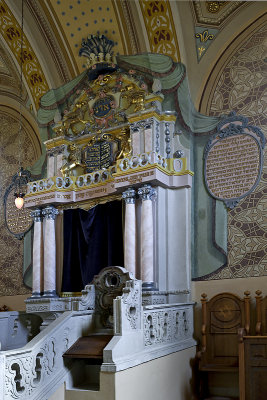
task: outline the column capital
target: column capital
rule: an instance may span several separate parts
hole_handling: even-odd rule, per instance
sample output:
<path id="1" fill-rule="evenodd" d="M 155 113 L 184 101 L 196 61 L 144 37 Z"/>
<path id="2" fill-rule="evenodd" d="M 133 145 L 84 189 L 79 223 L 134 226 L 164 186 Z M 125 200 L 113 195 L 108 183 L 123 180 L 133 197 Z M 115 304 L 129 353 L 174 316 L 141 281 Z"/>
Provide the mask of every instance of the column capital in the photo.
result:
<path id="1" fill-rule="evenodd" d="M 37 208 L 33 210 L 30 215 L 31 215 L 32 218 L 34 222 L 41 222 L 42 220 L 42 210 L 38 208 Z"/>
<path id="2" fill-rule="evenodd" d="M 58 209 L 57 209 L 53 206 L 49 206 L 45 208 L 42 211 L 42 215 L 45 219 L 49 220 L 47 219 L 55 220 L 56 217 L 59 213 Z"/>
<path id="3" fill-rule="evenodd" d="M 134 204 L 136 199 L 136 190 L 131 187 L 130 187 L 122 193 L 122 197 L 124 200 L 126 204 Z"/>
<path id="4" fill-rule="evenodd" d="M 144 185 L 138 189 L 138 194 L 142 200 L 142 201 L 147 200 L 152 200 L 152 197 L 156 195 L 156 193 L 155 189 L 152 188 L 150 184 L 146 184 Z"/>

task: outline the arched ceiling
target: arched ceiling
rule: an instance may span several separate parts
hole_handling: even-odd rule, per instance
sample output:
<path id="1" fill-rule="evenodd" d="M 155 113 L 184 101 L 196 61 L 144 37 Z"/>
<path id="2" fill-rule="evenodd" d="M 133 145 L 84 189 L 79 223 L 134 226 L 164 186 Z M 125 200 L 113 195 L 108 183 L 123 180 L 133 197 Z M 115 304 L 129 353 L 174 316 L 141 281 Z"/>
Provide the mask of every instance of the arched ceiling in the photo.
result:
<path id="1" fill-rule="evenodd" d="M 143 52 L 152 52 L 169 54 L 175 61 L 182 61 L 187 68 L 192 97 L 196 104 L 211 69 L 216 64 L 217 60 L 234 38 L 266 10 L 266 1 L 255 2 L 245 1 L 188 1 L 107 0 L 24 0 L 24 54 L 23 73 L 25 86 L 34 111 L 38 110 L 40 97 L 50 88 L 60 86 L 75 77 L 86 68 L 85 58 L 78 56 L 82 40 L 90 34 L 104 34 L 115 42 L 114 52 L 121 54 L 133 54 Z M 14 79 L 19 77 L 21 18 L 21 0 L 0 0 L 0 87 L 1 92 L 9 78 L 7 71 L 12 72 L 13 86 L 10 80 L 10 92 L 14 89 Z M 7 79 L 1 79 L 6 74 Z"/>

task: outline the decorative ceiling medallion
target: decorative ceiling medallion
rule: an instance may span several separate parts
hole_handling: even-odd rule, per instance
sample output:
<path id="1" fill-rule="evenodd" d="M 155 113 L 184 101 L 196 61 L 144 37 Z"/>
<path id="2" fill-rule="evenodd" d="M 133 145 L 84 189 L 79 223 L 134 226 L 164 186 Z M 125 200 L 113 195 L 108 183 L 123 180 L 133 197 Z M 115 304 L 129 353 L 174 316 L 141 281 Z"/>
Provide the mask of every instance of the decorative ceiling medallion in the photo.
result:
<path id="1" fill-rule="evenodd" d="M 39 62 L 28 40 L 24 35 L 22 68 L 23 66 L 23 74 L 27 83 L 37 110 L 39 107 L 39 100 L 49 89 L 49 87 Z M 20 64 L 21 29 L 21 28 L 11 11 L 3 0 L 0 0 L 0 33 L 3 37 L 9 48 L 19 64 Z"/>
<path id="2" fill-rule="evenodd" d="M 206 5 L 206 8 L 208 12 L 213 13 L 217 13 L 219 12 L 221 8 L 225 7 L 225 5 L 229 2 L 227 1 L 205 1 Z"/>
<path id="3" fill-rule="evenodd" d="M 199 62 L 202 57 L 206 52 L 206 51 L 211 43 L 214 39 L 219 31 L 218 29 L 212 28 L 206 29 L 202 27 L 195 27 L 195 32 L 196 46 L 198 62 Z"/>
<path id="4" fill-rule="evenodd" d="M 236 116 L 233 112 L 229 117 L 221 122 L 217 128 L 217 132 L 208 142 L 204 151 L 204 175 L 207 188 L 212 197 L 223 201 L 228 208 L 233 208 L 237 205 L 239 201 L 253 191 L 259 182 L 263 164 L 263 151 L 266 141 L 265 137 L 259 128 L 248 125 L 248 121 L 245 117 Z"/>
<path id="5" fill-rule="evenodd" d="M 146 28 L 150 45 L 150 52 L 165 54 L 171 56 L 174 61 L 180 61 L 180 55 L 176 32 L 172 16 L 172 12 L 168 1 L 153 1 L 141 0 L 139 1 L 141 8 Z"/>
<path id="6" fill-rule="evenodd" d="M 219 27 L 235 10 L 244 5 L 247 1 L 228 1 L 224 2 L 214 1 L 204 1 L 198 0 L 192 2 L 196 23 L 199 24 L 211 25 Z"/>

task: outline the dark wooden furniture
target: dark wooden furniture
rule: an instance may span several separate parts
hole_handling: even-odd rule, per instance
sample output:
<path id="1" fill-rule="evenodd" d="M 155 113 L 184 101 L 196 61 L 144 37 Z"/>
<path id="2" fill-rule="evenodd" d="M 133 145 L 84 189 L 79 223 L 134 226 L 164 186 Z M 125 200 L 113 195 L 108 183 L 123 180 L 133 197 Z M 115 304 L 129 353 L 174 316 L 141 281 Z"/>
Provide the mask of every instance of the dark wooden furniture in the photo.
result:
<path id="1" fill-rule="evenodd" d="M 103 350 L 112 338 L 112 335 L 92 334 L 78 339 L 63 355 L 64 358 L 85 359 L 88 361 L 92 361 L 94 364 L 103 362 Z"/>
<path id="2" fill-rule="evenodd" d="M 262 297 L 262 293 L 259 289 L 258 291 L 257 289 L 255 298 L 256 300 L 256 314 L 257 318 L 256 325 L 256 335 L 267 335 L 267 297 L 266 295 L 263 299 Z"/>
<path id="3" fill-rule="evenodd" d="M 260 290 L 256 291 L 256 328 L 255 326 L 256 336 L 248 336 L 245 331 L 241 329 L 239 332 L 239 362 L 240 366 L 239 373 L 240 400 L 267 400 L 267 317 L 267 296 L 263 299 Z"/>
<path id="4" fill-rule="evenodd" d="M 250 328 L 250 299 L 249 292 L 245 292 L 244 300 L 231 293 L 221 293 L 215 296 L 208 301 L 206 294 L 202 294 L 202 344 L 199 353 L 198 351 L 200 379 L 200 397 L 204 398 L 209 395 L 208 384 L 208 373 L 235 373 L 238 387 L 238 369 L 239 363 L 238 340 L 238 331 L 241 327 L 247 335 Z"/>

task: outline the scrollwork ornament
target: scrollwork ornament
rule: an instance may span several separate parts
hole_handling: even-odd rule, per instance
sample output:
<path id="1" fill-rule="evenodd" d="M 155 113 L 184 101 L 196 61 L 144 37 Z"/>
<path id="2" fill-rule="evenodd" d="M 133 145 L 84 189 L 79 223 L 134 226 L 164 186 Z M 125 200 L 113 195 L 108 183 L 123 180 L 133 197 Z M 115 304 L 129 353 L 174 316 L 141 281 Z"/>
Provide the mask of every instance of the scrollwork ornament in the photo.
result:
<path id="1" fill-rule="evenodd" d="M 140 329 L 140 321 L 141 299 L 141 285 L 140 281 L 136 280 L 130 280 L 132 281 L 127 281 L 124 289 L 123 290 L 122 300 L 123 302 L 126 306 L 126 316 L 129 322 L 132 329 Z"/>

